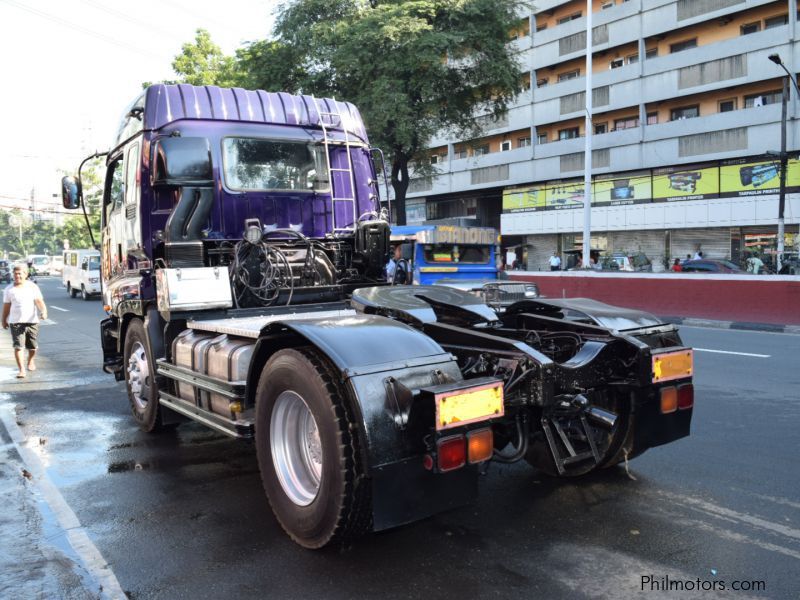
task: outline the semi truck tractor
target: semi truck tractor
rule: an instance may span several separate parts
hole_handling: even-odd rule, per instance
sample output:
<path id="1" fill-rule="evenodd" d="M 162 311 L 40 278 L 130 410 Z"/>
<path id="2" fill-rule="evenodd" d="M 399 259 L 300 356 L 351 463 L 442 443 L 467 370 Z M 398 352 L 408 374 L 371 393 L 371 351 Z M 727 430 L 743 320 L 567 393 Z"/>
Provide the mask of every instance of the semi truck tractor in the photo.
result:
<path id="1" fill-rule="evenodd" d="M 478 492 L 479 473 L 494 463 L 523 461 L 552 476 L 575 477 L 606 468 L 689 434 L 693 403 L 692 350 L 684 346 L 675 327 L 648 314 L 583 299 L 522 299 L 498 313 L 470 292 L 433 285 L 391 285 L 383 275 L 390 248 L 389 207 L 379 199 L 380 152 L 371 148 L 357 107 L 342 101 L 259 91 L 159 84 L 147 88 L 125 111 L 112 151 L 107 152 L 100 239 L 102 295 L 107 317 L 99 324 L 104 370 L 125 383 L 132 415 L 142 430 L 154 433 L 190 420 L 228 436 L 253 441 L 266 496 L 277 520 L 293 540 L 309 549 L 344 543 L 367 531 L 393 528 L 472 501 Z M 64 207 L 76 209 L 83 205 L 79 170 L 62 181 Z"/>

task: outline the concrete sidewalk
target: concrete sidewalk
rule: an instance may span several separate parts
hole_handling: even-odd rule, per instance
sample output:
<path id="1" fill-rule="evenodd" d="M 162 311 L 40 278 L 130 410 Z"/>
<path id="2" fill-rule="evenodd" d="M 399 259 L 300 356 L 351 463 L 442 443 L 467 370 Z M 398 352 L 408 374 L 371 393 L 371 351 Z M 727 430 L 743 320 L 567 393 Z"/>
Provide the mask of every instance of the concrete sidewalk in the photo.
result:
<path id="1" fill-rule="evenodd" d="M 4 508 L 0 512 L 0 598 L 54 598 L 74 600 L 126 597 L 114 579 L 110 581 L 102 574 L 104 562 L 78 520 L 48 476 L 46 464 L 38 457 L 47 444 L 47 439 L 33 438 L 26 434 L 26 398 L 31 392 L 61 388 L 67 383 L 48 358 L 47 347 L 56 352 L 47 340 L 53 336 L 53 325 L 45 322 L 41 326 L 42 352 L 37 354 L 37 371 L 28 373 L 26 378 L 18 380 L 10 333 L 0 331 L 0 449 L 2 456 L 0 467 L 0 502 Z"/>

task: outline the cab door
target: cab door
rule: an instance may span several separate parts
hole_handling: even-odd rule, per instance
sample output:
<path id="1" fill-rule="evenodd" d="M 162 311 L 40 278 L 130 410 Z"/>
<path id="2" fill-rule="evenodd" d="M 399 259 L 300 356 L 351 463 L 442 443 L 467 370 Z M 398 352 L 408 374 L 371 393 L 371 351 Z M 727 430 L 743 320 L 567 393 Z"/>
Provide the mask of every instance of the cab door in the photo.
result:
<path id="1" fill-rule="evenodd" d="M 112 301 L 114 291 L 120 287 L 128 269 L 128 256 L 131 251 L 141 247 L 141 235 L 139 211 L 139 200 L 141 188 L 140 171 L 140 140 L 136 138 L 111 157 L 108 163 L 102 215 L 101 252 L 101 275 L 104 303 L 113 307 L 116 303 Z"/>
<path id="2" fill-rule="evenodd" d="M 122 228 L 124 217 L 125 184 L 124 153 L 120 152 L 110 158 L 107 167 L 101 222 L 101 277 L 104 290 L 108 290 L 111 282 L 124 270 L 122 256 Z M 104 304 L 110 304 L 110 298 L 106 298 L 104 293 Z"/>

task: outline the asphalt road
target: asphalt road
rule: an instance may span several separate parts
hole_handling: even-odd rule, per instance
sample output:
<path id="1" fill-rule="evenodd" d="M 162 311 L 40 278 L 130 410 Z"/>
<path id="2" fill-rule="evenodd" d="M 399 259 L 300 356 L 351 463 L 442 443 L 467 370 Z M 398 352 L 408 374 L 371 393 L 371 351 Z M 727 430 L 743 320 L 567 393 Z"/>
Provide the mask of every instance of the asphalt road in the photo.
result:
<path id="1" fill-rule="evenodd" d="M 691 437 L 651 450 L 624 467 L 576 481 L 545 478 L 524 464 L 493 465 L 481 482 L 481 497 L 476 504 L 388 532 L 367 535 L 348 549 L 307 552 L 290 541 L 274 520 L 262 492 L 253 447 L 187 423 L 171 434 L 154 436 L 141 433 L 130 418 L 123 386 L 101 372 L 97 322 L 102 316 L 100 302 L 70 299 L 54 280 L 41 280 L 53 323 L 42 326 L 41 368 L 24 382 L 15 380 L 7 334 L 0 342 L 0 412 L 5 415 L 0 437 L 5 458 L 0 480 L 0 597 L 112 597 L 115 583 L 131 598 L 439 598 L 757 597 L 796 598 L 800 593 L 800 485 L 795 452 L 800 421 L 800 336 L 746 331 L 682 328 L 683 340 L 696 348 L 696 403 Z M 666 578 L 717 590 L 659 593 L 652 583 L 664 584 Z M 36 461 L 43 467 L 28 479 L 18 473 Z M 730 591 L 733 581 L 744 583 L 745 591 Z"/>

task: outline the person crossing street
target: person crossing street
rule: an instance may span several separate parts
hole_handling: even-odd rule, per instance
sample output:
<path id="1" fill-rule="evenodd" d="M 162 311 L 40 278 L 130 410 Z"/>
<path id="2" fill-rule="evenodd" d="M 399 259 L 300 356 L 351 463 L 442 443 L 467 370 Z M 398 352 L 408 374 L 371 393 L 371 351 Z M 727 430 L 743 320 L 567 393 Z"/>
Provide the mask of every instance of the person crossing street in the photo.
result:
<path id="1" fill-rule="evenodd" d="M 5 288 L 3 301 L 2 324 L 4 329 L 10 329 L 12 337 L 15 357 L 18 369 L 17 379 L 26 377 L 26 367 L 23 360 L 23 345 L 28 350 L 27 363 L 27 371 L 36 371 L 35 358 L 38 346 L 38 328 L 39 318 L 47 319 L 47 309 L 41 291 L 35 283 L 27 280 L 28 271 L 25 267 L 18 265 L 13 268 L 13 283 Z"/>

